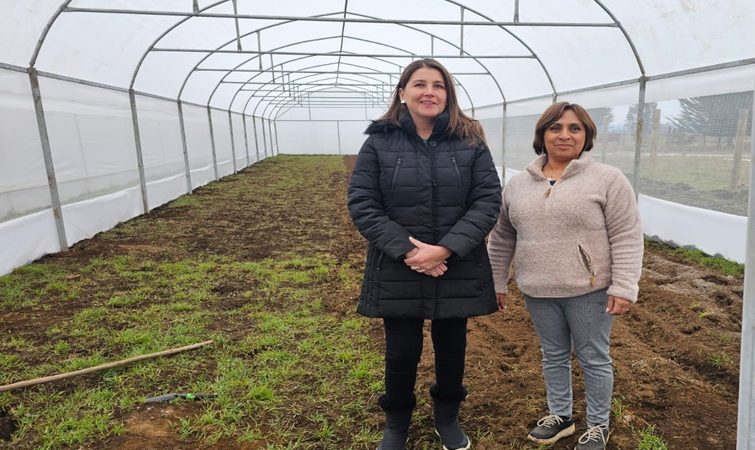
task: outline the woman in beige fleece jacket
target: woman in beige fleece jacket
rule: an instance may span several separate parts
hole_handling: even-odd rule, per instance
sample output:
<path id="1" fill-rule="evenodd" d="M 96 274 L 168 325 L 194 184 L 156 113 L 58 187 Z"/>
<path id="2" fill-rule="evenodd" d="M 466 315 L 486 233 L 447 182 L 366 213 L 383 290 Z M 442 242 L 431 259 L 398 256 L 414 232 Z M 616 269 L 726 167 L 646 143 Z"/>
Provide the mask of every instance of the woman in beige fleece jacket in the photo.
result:
<path id="1" fill-rule="evenodd" d="M 590 160 L 585 153 L 592 148 L 597 128 L 588 113 L 579 105 L 563 102 L 550 105 L 537 122 L 533 146 L 539 157 L 505 185 L 500 218 L 489 239 L 489 250 L 500 311 L 505 309 L 510 268 L 513 259 L 515 279 L 525 301 L 540 339 L 549 412 L 529 433 L 528 439 L 540 444 L 551 444 L 576 432 L 572 414 L 571 355 L 572 343 L 584 374 L 587 408 L 586 414 L 587 430 L 578 440 L 576 450 L 603 450 L 608 440 L 613 374 L 609 343 L 613 317 L 627 313 L 637 298 L 643 251 L 643 237 L 634 193 L 626 177 L 616 168 Z"/>

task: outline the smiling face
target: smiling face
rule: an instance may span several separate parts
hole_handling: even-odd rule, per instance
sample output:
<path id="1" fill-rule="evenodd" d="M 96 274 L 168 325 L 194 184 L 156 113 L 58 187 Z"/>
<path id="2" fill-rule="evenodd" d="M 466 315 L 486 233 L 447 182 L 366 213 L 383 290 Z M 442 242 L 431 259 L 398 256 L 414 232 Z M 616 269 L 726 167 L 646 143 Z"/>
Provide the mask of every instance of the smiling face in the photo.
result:
<path id="1" fill-rule="evenodd" d="M 573 110 L 566 110 L 560 118 L 545 130 L 543 137 L 545 147 L 549 160 L 564 162 L 570 161 L 579 157 L 585 145 L 586 135 L 585 126 L 579 119 Z"/>
<path id="2" fill-rule="evenodd" d="M 421 67 L 414 72 L 404 88 L 399 90 L 400 99 L 405 102 L 414 122 L 418 127 L 423 126 L 431 125 L 435 118 L 445 109 L 447 101 L 447 94 L 446 85 L 441 72 L 435 69 L 426 67 Z"/>

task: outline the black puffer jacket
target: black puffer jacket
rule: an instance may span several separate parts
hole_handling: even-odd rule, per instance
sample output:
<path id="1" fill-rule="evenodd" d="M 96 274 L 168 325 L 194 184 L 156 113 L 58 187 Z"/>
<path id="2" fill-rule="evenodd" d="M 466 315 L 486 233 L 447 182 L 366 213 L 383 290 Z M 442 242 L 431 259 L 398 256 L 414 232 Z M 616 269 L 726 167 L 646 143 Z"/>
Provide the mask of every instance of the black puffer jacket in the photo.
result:
<path id="1" fill-rule="evenodd" d="M 501 203 L 501 185 L 489 150 L 484 144 L 470 145 L 457 136 L 446 136 L 443 132 L 448 122 L 447 112 L 436 118 L 432 135 L 426 142 L 419 137 L 409 114 L 405 108 L 400 115 L 401 128 L 386 121 L 374 121 L 366 131 L 369 136 L 360 150 L 348 190 L 348 208 L 354 223 L 369 243 L 367 259 L 358 312 L 369 317 L 394 317 L 435 319 L 468 317 L 492 313 L 497 309 L 490 265 L 484 239 L 496 223 Z M 436 278 L 413 271 L 403 261 L 405 253 L 414 247 L 409 240 L 410 235 L 428 244 L 441 245 L 454 252 L 447 261 L 448 271 Z"/>

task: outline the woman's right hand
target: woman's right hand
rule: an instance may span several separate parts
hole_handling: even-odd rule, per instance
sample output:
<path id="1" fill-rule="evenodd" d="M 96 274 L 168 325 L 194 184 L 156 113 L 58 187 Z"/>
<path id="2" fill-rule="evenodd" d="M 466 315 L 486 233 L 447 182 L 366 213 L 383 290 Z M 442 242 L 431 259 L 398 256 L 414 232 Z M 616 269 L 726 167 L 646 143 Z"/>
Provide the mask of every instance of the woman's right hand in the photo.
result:
<path id="1" fill-rule="evenodd" d="M 503 313 L 506 309 L 507 305 L 507 294 L 505 293 L 496 293 L 496 298 L 498 305 L 498 311 Z"/>

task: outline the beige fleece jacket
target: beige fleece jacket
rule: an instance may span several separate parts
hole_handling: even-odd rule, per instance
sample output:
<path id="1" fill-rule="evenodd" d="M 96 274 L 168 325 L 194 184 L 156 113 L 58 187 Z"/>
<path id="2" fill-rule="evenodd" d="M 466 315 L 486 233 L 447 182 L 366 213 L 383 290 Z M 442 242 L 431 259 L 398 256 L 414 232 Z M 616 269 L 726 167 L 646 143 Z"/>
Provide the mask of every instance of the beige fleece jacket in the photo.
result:
<path id="1" fill-rule="evenodd" d="M 592 161 L 584 153 L 581 158 L 570 162 L 557 182 L 551 187 L 542 171 L 546 156 L 541 156 L 527 166 L 526 170 L 510 179 L 504 188 L 501 212 L 497 224 L 490 235 L 488 245 L 496 292 L 505 293 L 513 258 L 515 279 L 520 290 L 531 297 L 556 298 L 577 296 L 608 287 L 608 294 L 636 302 L 637 298 L 644 243 L 636 200 L 630 183 L 620 170 L 611 166 Z"/>

